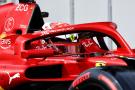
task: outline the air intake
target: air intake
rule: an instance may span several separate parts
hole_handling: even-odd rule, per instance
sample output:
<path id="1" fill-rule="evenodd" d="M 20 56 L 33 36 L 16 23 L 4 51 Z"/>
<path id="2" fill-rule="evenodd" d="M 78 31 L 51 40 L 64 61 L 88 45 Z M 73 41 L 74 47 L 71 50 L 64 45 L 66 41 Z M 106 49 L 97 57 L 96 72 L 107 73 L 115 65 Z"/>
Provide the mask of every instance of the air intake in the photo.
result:
<path id="1" fill-rule="evenodd" d="M 62 76 L 62 65 L 48 65 L 50 66 L 45 66 L 31 67 L 26 70 L 25 75 L 27 78 L 34 79 L 50 78 L 61 78 Z"/>

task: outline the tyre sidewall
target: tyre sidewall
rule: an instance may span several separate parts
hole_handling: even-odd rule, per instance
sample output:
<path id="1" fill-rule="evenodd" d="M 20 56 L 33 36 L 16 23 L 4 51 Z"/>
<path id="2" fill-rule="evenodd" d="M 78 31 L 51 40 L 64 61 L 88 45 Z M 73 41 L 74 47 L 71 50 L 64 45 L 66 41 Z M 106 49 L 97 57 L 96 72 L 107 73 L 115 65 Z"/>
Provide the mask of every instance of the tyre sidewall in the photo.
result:
<path id="1" fill-rule="evenodd" d="M 95 84 L 101 86 L 103 88 L 105 89 L 103 90 L 122 90 L 122 89 L 120 85 L 114 77 L 108 72 L 102 70 L 96 69 L 92 69 L 88 70 L 82 73 L 79 77 L 74 80 L 69 89 L 70 90 L 84 90 L 82 89 L 87 87 L 87 85 L 91 84 Z"/>

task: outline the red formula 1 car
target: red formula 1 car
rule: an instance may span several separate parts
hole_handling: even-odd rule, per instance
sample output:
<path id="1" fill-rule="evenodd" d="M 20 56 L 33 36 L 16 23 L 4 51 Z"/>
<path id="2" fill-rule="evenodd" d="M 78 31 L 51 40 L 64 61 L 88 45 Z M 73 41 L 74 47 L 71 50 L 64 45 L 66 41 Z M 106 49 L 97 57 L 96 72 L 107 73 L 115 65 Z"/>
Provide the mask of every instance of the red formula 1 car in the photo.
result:
<path id="1" fill-rule="evenodd" d="M 83 24 L 73 25 L 58 23 L 52 23 L 48 24 L 43 22 L 43 16 L 48 16 L 47 13 L 42 13 L 39 7 L 34 0 L 21 0 L 18 4 L 11 3 L 4 5 L 0 6 L 0 68 L 0 90 L 69 90 L 130 90 L 134 90 L 135 86 L 135 73 L 134 69 L 135 65 L 135 50 L 130 48 L 126 42 L 116 30 L 116 24 L 109 22 L 100 22 Z M 112 41 L 114 48 L 109 48 L 108 39 Z"/>

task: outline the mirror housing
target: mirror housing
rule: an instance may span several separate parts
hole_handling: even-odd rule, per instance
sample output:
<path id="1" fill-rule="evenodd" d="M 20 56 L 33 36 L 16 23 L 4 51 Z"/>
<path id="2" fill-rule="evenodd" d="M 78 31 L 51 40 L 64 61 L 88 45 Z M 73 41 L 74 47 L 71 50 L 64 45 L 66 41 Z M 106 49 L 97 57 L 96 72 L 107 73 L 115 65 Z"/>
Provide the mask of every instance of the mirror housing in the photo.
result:
<path id="1" fill-rule="evenodd" d="M 47 12 L 41 12 L 42 17 L 44 18 L 49 17 L 49 13 Z"/>
<path id="2" fill-rule="evenodd" d="M 35 0 L 19 0 L 19 3 L 35 3 Z"/>

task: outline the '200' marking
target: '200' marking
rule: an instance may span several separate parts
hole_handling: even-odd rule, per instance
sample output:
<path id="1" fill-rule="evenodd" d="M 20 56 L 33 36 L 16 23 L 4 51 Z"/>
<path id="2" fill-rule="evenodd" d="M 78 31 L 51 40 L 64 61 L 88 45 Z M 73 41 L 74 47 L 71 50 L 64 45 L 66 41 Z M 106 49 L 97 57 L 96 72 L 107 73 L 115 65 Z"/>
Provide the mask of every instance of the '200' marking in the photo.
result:
<path id="1" fill-rule="evenodd" d="M 15 10 L 18 11 L 28 11 L 28 6 L 29 8 L 28 4 L 23 5 L 25 4 L 18 4 Z"/>

